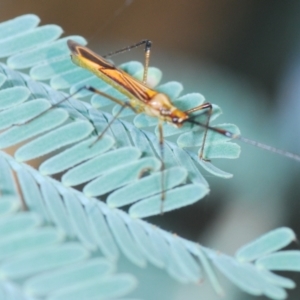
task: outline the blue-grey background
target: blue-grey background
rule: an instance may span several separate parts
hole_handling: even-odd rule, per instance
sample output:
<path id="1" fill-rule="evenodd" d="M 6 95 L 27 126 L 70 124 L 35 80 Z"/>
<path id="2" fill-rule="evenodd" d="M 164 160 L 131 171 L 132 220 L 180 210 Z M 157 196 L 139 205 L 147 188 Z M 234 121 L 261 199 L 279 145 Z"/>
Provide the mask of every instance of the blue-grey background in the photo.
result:
<path id="1" fill-rule="evenodd" d="M 89 42 L 89 47 L 102 54 L 124 47 L 145 38 L 153 41 L 151 64 L 160 68 L 164 73 L 163 81 L 174 80 L 181 82 L 185 88 L 185 92 L 200 92 L 211 102 L 218 104 L 224 110 L 221 122 L 236 123 L 244 136 L 300 154 L 300 146 L 300 1 L 217 0 L 213 1 L 191 0 L 156 0 L 152 1 L 136 0 L 118 15 L 119 8 L 124 4 L 124 0 L 74 0 L 70 1 L 0 0 L 0 22 L 25 13 L 34 13 L 39 15 L 43 24 L 53 23 L 62 26 L 66 35 L 77 34 L 85 36 Z M 242 151 L 241 158 L 233 161 L 216 161 L 216 165 L 235 175 L 230 180 L 218 179 L 206 173 L 206 179 L 211 183 L 211 194 L 195 205 L 148 220 L 175 233 L 226 253 L 233 254 L 238 247 L 266 232 L 279 226 L 288 226 L 300 233 L 299 213 L 300 209 L 300 162 L 296 162 L 242 143 Z M 128 60 L 143 60 L 143 52 L 141 48 L 114 58 L 115 63 L 121 63 Z M 178 287 L 178 299 L 196 299 L 199 291 Z M 225 287 L 228 299 L 248 299 L 246 294 L 239 295 L 230 285 Z M 289 292 L 289 299 L 299 299 L 299 290 Z M 300 282 L 300 274 L 288 273 L 290 277 Z M 209 290 L 209 300 L 214 298 Z M 292 248 L 300 248 L 295 243 Z"/>

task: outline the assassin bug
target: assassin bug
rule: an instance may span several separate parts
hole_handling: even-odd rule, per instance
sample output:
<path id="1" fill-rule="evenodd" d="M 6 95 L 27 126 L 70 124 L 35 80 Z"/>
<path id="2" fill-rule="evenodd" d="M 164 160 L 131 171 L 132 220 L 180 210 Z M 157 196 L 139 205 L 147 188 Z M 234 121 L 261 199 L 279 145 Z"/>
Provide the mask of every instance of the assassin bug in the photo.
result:
<path id="1" fill-rule="evenodd" d="M 125 101 L 113 97 L 91 86 L 84 86 L 68 97 L 63 99 L 53 106 L 56 106 L 84 89 L 96 94 L 103 96 L 120 105 L 120 109 L 105 129 L 91 145 L 91 146 L 100 139 L 112 123 L 121 113 L 125 108 L 129 108 L 138 114 L 143 113 L 158 119 L 159 139 L 161 158 L 161 170 L 164 170 L 163 140 L 163 123 L 169 123 L 179 128 L 185 123 L 189 123 L 200 126 L 204 128 L 203 142 L 200 150 L 199 159 L 210 160 L 204 156 L 205 143 L 208 130 L 211 130 L 229 138 L 239 140 L 255 146 L 287 157 L 294 160 L 300 161 L 300 156 L 256 141 L 245 138 L 244 137 L 221 128 L 212 127 L 209 125 L 212 112 L 212 104 L 207 102 L 188 110 L 184 111 L 180 110 L 174 105 L 166 94 L 157 91 L 147 86 L 147 76 L 150 57 L 151 41 L 147 40 L 143 40 L 138 43 L 103 56 L 98 55 L 86 47 L 68 39 L 67 43 L 71 53 L 71 59 L 77 65 L 90 71 L 117 90 L 126 97 Z M 141 45 L 145 45 L 145 57 L 143 78 L 142 81 L 136 79 L 104 58 L 133 49 Z M 207 114 L 207 118 L 205 123 L 201 123 L 197 121 L 192 113 L 204 110 Z M 161 212 L 163 212 L 163 200 L 165 199 L 164 188 L 164 179 L 162 175 L 161 184 L 162 188 L 161 201 Z"/>

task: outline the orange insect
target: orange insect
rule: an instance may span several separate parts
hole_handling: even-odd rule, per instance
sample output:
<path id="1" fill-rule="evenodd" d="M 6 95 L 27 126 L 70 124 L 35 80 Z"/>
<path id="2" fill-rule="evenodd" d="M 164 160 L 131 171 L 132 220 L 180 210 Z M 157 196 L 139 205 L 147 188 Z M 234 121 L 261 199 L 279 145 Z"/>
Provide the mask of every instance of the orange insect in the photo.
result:
<path id="1" fill-rule="evenodd" d="M 71 52 L 72 61 L 77 65 L 90 71 L 124 95 L 127 101 L 122 101 L 103 92 L 91 86 L 84 86 L 67 98 L 63 99 L 53 106 L 58 105 L 80 91 L 85 89 L 105 97 L 121 106 L 119 111 L 110 122 L 107 127 L 98 137 L 93 144 L 97 142 L 103 135 L 110 125 L 120 114 L 125 107 L 130 108 L 137 114 L 141 113 L 158 118 L 159 138 L 161 153 L 162 170 L 164 170 L 163 147 L 163 129 L 162 124 L 166 122 L 179 128 L 185 123 L 191 123 L 202 127 L 205 129 L 201 148 L 199 158 L 203 160 L 210 160 L 204 156 L 205 143 L 207 135 L 207 131 L 211 130 L 232 139 L 236 139 L 263 149 L 285 156 L 294 160 L 300 161 L 300 156 L 286 151 L 245 138 L 242 136 L 220 128 L 212 127 L 209 124 L 212 111 L 212 104 L 208 102 L 183 112 L 174 105 L 166 94 L 157 91 L 148 87 L 146 83 L 150 56 L 151 41 L 147 40 L 143 40 L 136 44 L 108 54 L 103 57 L 95 53 L 86 47 L 72 40 L 68 40 L 67 44 Z M 141 45 L 145 45 L 145 58 L 143 80 L 139 81 L 104 58 L 126 51 Z M 204 109 L 207 113 L 207 120 L 204 124 L 195 120 L 195 116 L 190 114 Z M 163 201 L 165 197 L 164 190 L 164 179 L 162 176 L 162 202 L 161 211 L 163 211 Z"/>

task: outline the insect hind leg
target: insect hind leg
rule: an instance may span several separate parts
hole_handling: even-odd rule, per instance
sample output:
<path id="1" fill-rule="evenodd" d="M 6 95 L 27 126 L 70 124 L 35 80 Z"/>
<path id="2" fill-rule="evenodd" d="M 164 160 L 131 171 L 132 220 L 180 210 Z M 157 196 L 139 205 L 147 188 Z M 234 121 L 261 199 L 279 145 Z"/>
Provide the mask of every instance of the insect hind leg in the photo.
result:
<path id="1" fill-rule="evenodd" d="M 129 102 L 123 101 L 120 100 L 110 95 L 95 88 L 91 86 L 85 85 L 87 86 L 83 86 L 73 93 L 57 102 L 39 114 L 27 121 L 21 124 L 12 124 L 16 126 L 24 125 L 40 117 L 52 109 L 59 106 L 60 105 L 64 102 L 68 100 L 83 90 L 86 90 L 99 95 L 105 97 L 121 106 L 120 110 L 104 130 L 97 138 L 93 143 L 91 146 L 95 144 L 96 142 L 100 140 L 103 135 L 108 129 L 115 119 L 120 115 L 124 108 L 128 107 L 132 109 L 132 110 L 136 112 L 135 110 Z M 90 119 L 87 120 L 92 124 L 94 128 L 96 133 L 98 134 L 96 127 Z"/>
<path id="2" fill-rule="evenodd" d="M 80 88 L 75 92 L 53 104 L 48 108 L 40 113 L 29 120 L 23 123 L 17 124 L 12 124 L 15 126 L 19 126 L 24 125 L 38 118 L 46 113 L 52 109 L 59 106 L 59 105 L 68 100 L 77 94 L 81 91 L 85 89 L 88 89 L 84 86 Z"/>

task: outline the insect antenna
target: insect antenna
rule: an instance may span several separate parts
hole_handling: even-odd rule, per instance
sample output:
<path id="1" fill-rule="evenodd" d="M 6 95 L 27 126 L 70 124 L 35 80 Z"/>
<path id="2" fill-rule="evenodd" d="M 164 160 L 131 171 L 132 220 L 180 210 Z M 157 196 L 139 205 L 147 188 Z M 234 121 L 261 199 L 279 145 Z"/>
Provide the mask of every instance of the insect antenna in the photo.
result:
<path id="1" fill-rule="evenodd" d="M 200 126 L 207 129 L 218 133 L 231 139 L 239 140 L 243 142 L 254 146 L 263 149 L 294 160 L 299 161 L 300 161 L 300 156 L 296 154 L 277 148 L 257 141 L 246 138 L 239 134 L 235 134 L 229 131 L 225 130 L 221 128 L 214 127 L 200 123 L 191 118 L 188 119 L 184 121 L 184 123 L 186 122 Z"/>

